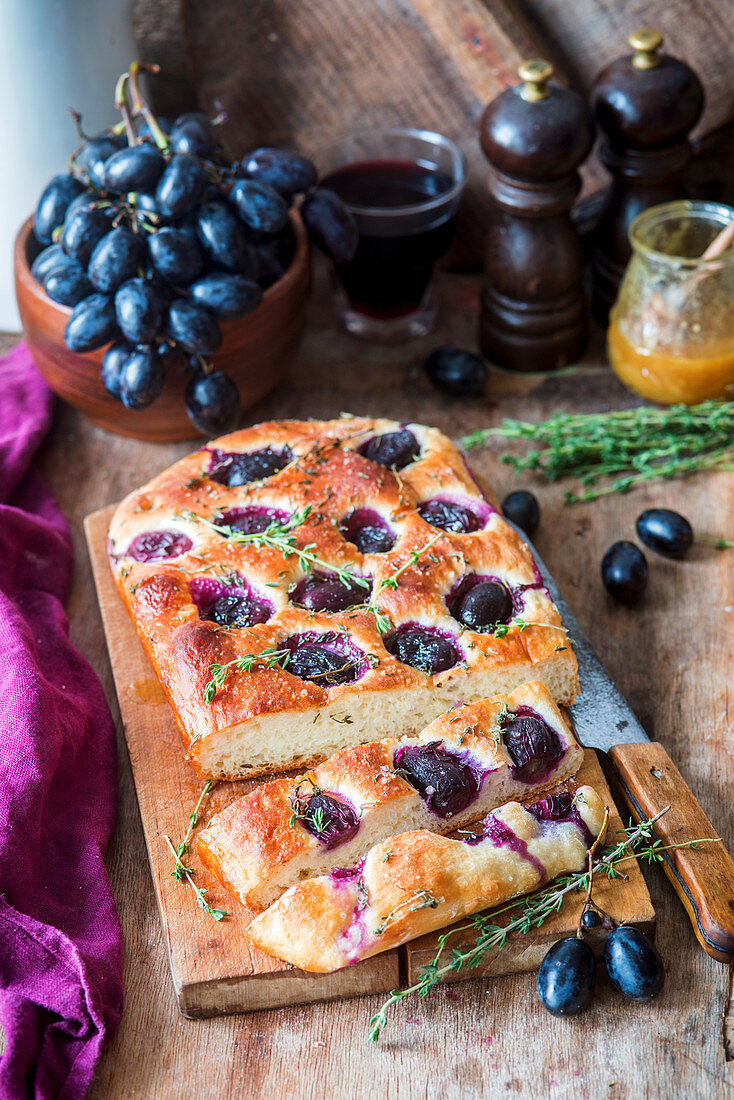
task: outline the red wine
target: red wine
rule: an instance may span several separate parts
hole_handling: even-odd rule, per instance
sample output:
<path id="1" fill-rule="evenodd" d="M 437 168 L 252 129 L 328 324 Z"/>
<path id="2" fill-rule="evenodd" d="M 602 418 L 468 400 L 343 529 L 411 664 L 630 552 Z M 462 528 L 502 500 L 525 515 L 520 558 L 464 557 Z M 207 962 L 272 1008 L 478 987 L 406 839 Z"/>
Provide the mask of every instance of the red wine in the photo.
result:
<path id="1" fill-rule="evenodd" d="M 398 160 L 373 160 L 353 163 L 337 169 L 324 180 L 322 185 L 336 192 L 353 210 L 360 228 L 359 244 L 354 258 L 350 263 L 338 266 L 337 271 L 352 308 L 362 314 L 382 320 L 398 318 L 416 311 L 420 306 L 428 286 L 434 265 L 447 249 L 454 232 L 454 208 L 427 211 L 419 217 L 411 217 L 407 209 L 439 199 L 452 188 L 452 179 L 435 167 L 422 163 Z M 360 206 L 393 211 L 407 208 L 405 217 L 393 216 L 394 228 L 386 217 L 380 224 L 380 235 L 375 234 L 375 217 L 360 216 Z M 405 227 L 409 219 L 417 228 Z"/>

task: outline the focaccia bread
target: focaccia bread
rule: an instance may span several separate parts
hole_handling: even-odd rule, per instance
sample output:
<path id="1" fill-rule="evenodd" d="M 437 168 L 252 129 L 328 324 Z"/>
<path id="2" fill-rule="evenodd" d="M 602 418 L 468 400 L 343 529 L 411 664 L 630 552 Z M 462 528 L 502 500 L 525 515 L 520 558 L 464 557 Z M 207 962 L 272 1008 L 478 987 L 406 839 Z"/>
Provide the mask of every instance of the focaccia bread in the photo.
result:
<path id="1" fill-rule="evenodd" d="M 117 583 L 174 713 L 190 760 L 203 775 L 222 779 L 252 776 L 315 762 L 344 747 L 400 732 L 414 734 L 457 701 L 471 702 L 535 678 L 545 683 L 557 703 L 571 703 L 577 691 L 577 664 L 529 549 L 478 487 L 459 452 L 443 434 L 432 428 L 359 417 L 326 422 L 271 422 L 231 434 L 186 457 L 121 503 L 109 531 L 109 550 Z"/>
<path id="2" fill-rule="evenodd" d="M 245 935 L 255 947 L 309 972 L 331 972 L 397 946 L 468 915 L 529 892 L 562 874 L 584 869 L 588 848 L 604 827 L 604 806 L 594 789 L 585 785 L 572 795 L 549 795 L 528 808 L 513 801 L 488 814 L 482 833 L 460 842 L 425 831 L 410 832 L 388 839 L 371 849 L 361 864 L 294 885 L 251 923 Z"/>
<path id="3" fill-rule="evenodd" d="M 295 779 L 282 778 L 262 784 L 215 815 L 197 838 L 200 859 L 238 900 L 251 909 L 263 910 L 291 885 L 334 868 L 354 865 L 369 849 L 384 838 L 417 828 L 447 834 L 485 816 L 488 811 L 514 798 L 526 800 L 576 774 L 584 753 L 543 684 L 535 682 L 518 687 L 514 692 L 457 708 L 436 719 L 416 737 L 386 739 L 342 750 L 311 771 Z"/>

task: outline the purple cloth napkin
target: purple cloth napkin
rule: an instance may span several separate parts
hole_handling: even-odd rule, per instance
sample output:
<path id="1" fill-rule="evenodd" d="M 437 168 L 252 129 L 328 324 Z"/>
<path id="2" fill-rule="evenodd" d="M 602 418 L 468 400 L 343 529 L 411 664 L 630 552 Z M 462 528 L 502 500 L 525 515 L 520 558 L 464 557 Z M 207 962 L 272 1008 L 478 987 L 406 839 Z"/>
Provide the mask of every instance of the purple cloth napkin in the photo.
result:
<path id="1" fill-rule="evenodd" d="M 0 1020 L 6 1043 L 0 1062 L 0 1099 L 15 1100 L 26 1097 L 76 1100 L 86 1093 L 102 1048 L 114 1032 L 122 1014 L 122 934 L 102 856 L 113 826 L 117 795 L 114 728 L 101 686 L 90 666 L 70 644 L 63 604 L 70 590 L 72 559 L 70 532 L 54 498 L 30 463 L 52 420 L 52 396 L 22 344 L 0 363 Z"/>

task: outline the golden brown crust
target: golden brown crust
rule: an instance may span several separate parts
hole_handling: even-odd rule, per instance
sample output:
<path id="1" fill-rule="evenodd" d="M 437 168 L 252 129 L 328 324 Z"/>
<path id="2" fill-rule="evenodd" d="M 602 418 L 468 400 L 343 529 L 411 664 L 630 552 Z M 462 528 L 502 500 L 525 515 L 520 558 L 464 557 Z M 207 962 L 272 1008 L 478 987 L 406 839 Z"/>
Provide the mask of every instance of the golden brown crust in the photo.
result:
<path id="1" fill-rule="evenodd" d="M 233 777 L 293 766 L 298 757 L 239 763 L 235 772 L 217 771 L 212 761 L 220 761 L 233 734 L 261 716 L 292 713 L 309 716 L 363 699 L 450 685 L 458 698 L 487 694 L 486 682 L 479 690 L 476 677 L 507 671 L 512 684 L 557 672 L 557 702 L 570 703 L 576 690 L 576 666 L 556 610 L 542 585 L 528 548 L 484 497 L 455 446 L 436 429 L 408 424 L 421 445 L 421 456 L 405 469 L 394 473 L 357 453 L 357 447 L 374 435 L 400 428 L 394 421 L 352 418 L 326 422 L 288 421 L 265 423 L 222 438 L 175 464 L 121 503 L 110 526 L 110 548 L 113 570 L 144 647 L 171 703 L 189 758 L 201 772 Z M 371 577 L 375 604 L 398 625 L 416 622 L 452 636 L 461 656 L 460 665 L 431 677 L 388 654 L 373 615 L 359 610 L 332 615 L 312 613 L 292 605 L 288 592 L 305 576 L 295 556 L 270 547 L 235 544 L 207 525 L 226 510 L 248 504 L 274 508 L 291 516 L 308 506 L 312 511 L 294 531 L 298 546 L 308 546 L 333 568 L 350 567 L 359 575 Z M 202 701 L 210 666 L 280 646 L 295 633 L 345 631 L 372 664 L 356 682 L 329 688 L 299 679 L 280 666 L 230 674 L 211 704 Z M 526 626 L 513 626 L 503 638 L 462 629 L 449 613 L 445 598 L 467 572 L 501 578 L 511 589 Z M 266 624 L 236 630 L 201 620 L 188 588 L 193 577 L 226 577 L 237 573 L 259 597 L 270 602 L 275 611 Z M 208 476 L 215 451 L 249 451 L 289 446 L 294 461 L 267 479 L 228 489 Z M 377 511 L 395 532 L 396 544 L 388 553 L 363 555 L 340 534 L 340 521 L 359 506 Z M 450 499 L 473 509 L 486 524 L 477 532 L 454 534 L 430 526 L 416 510 L 417 503 L 433 498 Z M 136 535 L 158 530 L 174 531 L 191 539 L 190 550 L 166 561 L 137 562 L 127 553 Z M 405 564 L 396 588 L 379 586 Z M 360 733 L 361 741 L 390 731 L 373 727 Z M 436 537 L 436 542 L 411 565 L 411 556 Z M 306 760 L 326 755 L 310 748 Z"/>
<path id="2" fill-rule="evenodd" d="M 577 814 L 593 837 L 599 836 L 604 824 L 604 805 L 591 786 L 577 790 L 572 820 L 541 821 L 515 801 L 504 805 L 490 815 L 503 829 L 471 845 L 422 831 L 389 838 L 371 849 L 362 866 L 350 878 L 326 875 L 295 885 L 252 922 L 245 935 L 255 947 L 310 972 L 330 972 L 402 944 L 418 936 L 447 925 L 460 918 L 528 892 L 563 873 L 582 870 L 587 858 L 587 836 L 577 822 Z"/>
<path id="3" fill-rule="evenodd" d="M 354 865 L 370 846 L 394 832 L 420 828 L 443 834 L 465 827 L 511 797 L 526 800 L 574 775 L 583 761 L 583 752 L 543 684 L 531 682 L 506 695 L 500 695 L 458 708 L 438 717 L 416 737 L 384 740 L 343 749 L 318 766 L 294 780 L 279 779 L 259 786 L 215 815 L 198 837 L 198 852 L 211 871 L 243 904 L 252 909 L 264 909 L 295 881 L 322 873 L 330 867 Z M 443 819 L 431 811 L 419 793 L 394 770 L 394 755 L 400 748 L 436 743 L 473 767 L 482 780 L 476 799 L 460 813 Z M 502 740 L 502 716 L 526 707 L 545 721 L 556 734 L 561 752 L 556 763 L 531 782 L 515 777 L 512 760 Z M 309 797 L 315 791 L 322 791 L 348 804 L 359 816 L 359 829 L 355 837 L 329 851 L 293 814 L 297 796 Z"/>

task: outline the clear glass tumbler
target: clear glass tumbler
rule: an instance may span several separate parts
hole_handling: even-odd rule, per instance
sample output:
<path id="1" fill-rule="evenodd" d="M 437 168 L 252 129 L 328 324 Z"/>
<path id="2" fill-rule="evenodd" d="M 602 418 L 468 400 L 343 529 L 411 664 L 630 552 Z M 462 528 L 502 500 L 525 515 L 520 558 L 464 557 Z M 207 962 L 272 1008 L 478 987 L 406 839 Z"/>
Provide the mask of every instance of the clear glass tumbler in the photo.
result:
<path id="1" fill-rule="evenodd" d="M 679 403 L 693 404 L 709 399 L 734 398 L 734 247 L 729 236 L 734 218 L 734 208 L 712 202 L 680 200 L 653 207 L 640 214 L 630 225 L 629 236 L 633 252 L 611 313 L 607 340 L 608 356 L 615 373 L 630 388 L 649 400 L 667 404 Z"/>
<path id="2" fill-rule="evenodd" d="M 354 215 L 360 231 L 359 244 L 353 260 L 332 269 L 336 310 L 348 330 L 362 337 L 384 341 L 395 341 L 423 335 L 433 327 L 436 305 L 433 278 L 436 262 L 444 255 L 453 237 L 455 218 L 465 180 L 465 158 L 454 143 L 440 134 L 418 129 L 389 128 L 350 134 L 322 149 L 316 158 L 324 186 L 338 193 Z"/>

